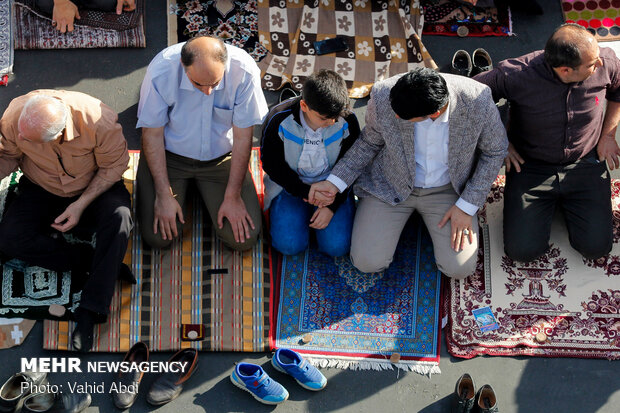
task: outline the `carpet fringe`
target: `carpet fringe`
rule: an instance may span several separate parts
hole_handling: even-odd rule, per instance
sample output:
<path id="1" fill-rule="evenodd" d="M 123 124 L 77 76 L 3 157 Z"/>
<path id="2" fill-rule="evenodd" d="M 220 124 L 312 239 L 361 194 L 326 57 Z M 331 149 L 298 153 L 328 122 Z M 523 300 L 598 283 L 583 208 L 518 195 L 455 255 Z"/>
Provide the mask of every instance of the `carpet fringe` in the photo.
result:
<path id="1" fill-rule="evenodd" d="M 393 363 L 388 360 L 375 359 L 371 360 L 367 359 L 349 359 L 335 358 L 313 357 L 307 354 L 302 355 L 308 362 L 317 367 L 324 368 L 334 368 L 356 370 L 375 370 L 379 371 L 386 370 L 394 370 L 394 366 L 405 371 L 410 371 L 430 377 L 434 374 L 440 374 L 441 371 L 437 363 L 432 362 L 410 361 L 401 362 L 397 363 Z"/>

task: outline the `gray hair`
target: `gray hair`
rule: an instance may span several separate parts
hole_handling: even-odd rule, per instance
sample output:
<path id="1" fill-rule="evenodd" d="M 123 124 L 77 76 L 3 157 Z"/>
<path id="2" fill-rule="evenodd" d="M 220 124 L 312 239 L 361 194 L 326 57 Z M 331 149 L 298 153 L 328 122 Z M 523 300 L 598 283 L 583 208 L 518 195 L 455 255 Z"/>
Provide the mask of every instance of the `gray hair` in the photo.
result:
<path id="1" fill-rule="evenodd" d="M 40 130 L 42 134 L 41 138 L 45 143 L 53 140 L 62 132 L 65 127 L 69 111 L 63 102 L 51 96 L 43 94 L 38 94 L 29 98 L 25 104 L 20 115 L 19 122 L 24 123 L 31 129 Z"/>

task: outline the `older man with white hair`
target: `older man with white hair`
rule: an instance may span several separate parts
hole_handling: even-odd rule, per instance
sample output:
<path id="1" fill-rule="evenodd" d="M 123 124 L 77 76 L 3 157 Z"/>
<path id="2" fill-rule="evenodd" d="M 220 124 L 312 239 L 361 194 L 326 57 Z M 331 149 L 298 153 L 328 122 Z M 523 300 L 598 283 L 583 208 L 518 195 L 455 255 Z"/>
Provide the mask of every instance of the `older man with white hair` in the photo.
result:
<path id="1" fill-rule="evenodd" d="M 0 179 L 20 168 L 23 173 L 18 185 L 18 194 L 9 206 L 0 225 L 0 253 L 9 258 L 17 258 L 30 264 L 58 271 L 90 272 L 84 285 L 80 306 L 76 312 L 77 325 L 73 335 L 73 345 L 77 350 L 88 351 L 92 346 L 94 325 L 106 319 L 118 274 L 129 270 L 121 265 L 127 247 L 129 234 L 133 226 L 129 194 L 121 179 L 129 160 L 127 145 L 115 112 L 96 98 L 77 92 L 48 90 L 37 90 L 12 100 L 0 120 Z M 95 234 L 95 248 L 82 244 L 68 244 L 61 233 L 76 231 L 80 234 Z"/>

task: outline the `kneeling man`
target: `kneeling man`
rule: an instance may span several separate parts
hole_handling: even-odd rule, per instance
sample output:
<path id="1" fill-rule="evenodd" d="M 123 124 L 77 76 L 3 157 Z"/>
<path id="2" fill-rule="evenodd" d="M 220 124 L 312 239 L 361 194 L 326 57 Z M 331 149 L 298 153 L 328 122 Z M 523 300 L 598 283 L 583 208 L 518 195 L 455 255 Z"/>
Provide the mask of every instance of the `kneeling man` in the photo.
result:
<path id="1" fill-rule="evenodd" d="M 133 226 L 129 194 L 121 179 L 129 160 L 127 145 L 115 112 L 96 98 L 77 92 L 48 90 L 38 90 L 12 100 L 0 120 L 0 179 L 21 167 L 23 174 L 19 182 L 18 195 L 9 206 L 0 225 L 0 253 L 8 257 L 20 259 L 30 264 L 61 272 L 66 271 L 91 272 L 82 290 L 81 303 L 76 313 L 77 325 L 73 335 L 73 345 L 77 350 L 88 351 L 92 346 L 94 324 L 105 320 L 128 243 L 129 234 Z M 61 233 L 79 231 L 80 235 L 95 236 L 96 249 L 84 244 L 68 244 Z"/>
<path id="2" fill-rule="evenodd" d="M 476 266 L 478 239 L 477 211 L 483 204 L 507 152 L 507 137 L 489 88 L 473 80 L 420 68 L 377 83 L 373 86 L 366 116 L 366 125 L 360 136 L 343 158 L 336 164 L 327 180 L 313 184 L 309 200 L 318 205 L 326 204 L 338 191 L 342 192 L 355 182 L 354 191 L 360 199 L 353 227 L 351 257 L 353 264 L 362 272 L 381 271 L 390 265 L 401 233 L 411 214 L 417 210 L 424 220 L 432 239 L 438 268 L 449 277 L 464 278 L 472 274 Z"/>

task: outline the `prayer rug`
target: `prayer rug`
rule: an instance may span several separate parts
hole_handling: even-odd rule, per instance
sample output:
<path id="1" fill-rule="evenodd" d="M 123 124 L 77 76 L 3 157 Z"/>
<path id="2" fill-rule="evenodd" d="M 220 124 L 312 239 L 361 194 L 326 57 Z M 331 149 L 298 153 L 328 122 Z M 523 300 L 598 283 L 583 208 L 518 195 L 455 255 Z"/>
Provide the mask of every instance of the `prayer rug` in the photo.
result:
<path id="1" fill-rule="evenodd" d="M 620 39 L 620 0 L 562 0 L 562 8 L 566 22 L 571 23 L 576 23 L 584 27 L 594 35 L 599 42 L 604 41 L 612 41 Z"/>
<path id="2" fill-rule="evenodd" d="M 359 369 L 390 369 L 394 366 L 424 374 L 439 373 L 440 324 L 440 273 L 435 265 L 432 242 L 420 219 L 410 221 L 404 231 L 393 262 L 386 271 L 378 273 L 361 273 L 353 267 L 348 257 L 331 258 L 312 249 L 296 256 L 282 257 L 277 318 L 273 315 L 273 346 L 277 348 L 290 348 L 301 353 L 312 363 L 320 366 Z"/>
<path id="3" fill-rule="evenodd" d="M 221 0 L 178 0 L 175 4 L 171 4 L 171 11 L 177 15 L 177 37 L 175 43 L 185 41 L 197 35 L 210 34 L 218 37 L 226 42 L 245 50 L 258 62 L 268 53 L 258 38 L 258 25 L 257 0 L 243 1 Z"/>
<path id="4" fill-rule="evenodd" d="M 11 17 L 12 13 L 11 0 L 0 0 L 0 83 L 4 75 L 8 75 L 12 73 L 13 65 L 13 36 L 11 24 Z"/>
<path id="5" fill-rule="evenodd" d="M 457 357 L 468 358 L 483 354 L 508 356 L 521 355 L 556 357 L 620 359 L 620 180 L 612 180 L 612 190 L 614 225 L 614 247 L 609 255 L 596 261 L 585 259 L 569 245 L 565 224 L 556 218 L 552 224 L 551 247 L 544 256 L 530 263 L 515 262 L 504 255 L 502 221 L 504 177 L 500 176 L 493 186 L 486 203 L 479 215 L 482 237 L 477 273 L 463 281 L 451 280 L 446 300 L 448 320 L 446 334 L 449 353 Z M 482 333 L 476 324 L 471 310 L 490 306 L 499 324 L 499 329 Z"/>
<path id="6" fill-rule="evenodd" d="M 262 88 L 269 90 L 277 90 L 289 83 L 299 92 L 307 76 L 321 69 L 332 69 L 341 75 L 346 81 L 350 97 L 361 98 L 367 96 L 374 83 L 397 74 L 406 72 L 416 67 L 438 68 L 421 41 L 422 19 L 418 0 L 381 1 L 359 0 L 325 1 L 309 1 L 258 0 L 258 28 L 259 40 L 268 50 L 267 56 L 258 63 L 262 73 Z M 341 37 L 348 46 L 348 50 L 317 56 L 313 42 L 336 37 Z"/>
<path id="7" fill-rule="evenodd" d="M 118 284 L 110 309 L 111 313 L 107 323 L 96 327 L 93 352 L 126 352 L 135 342 L 144 341 L 152 351 L 167 351 L 190 347 L 206 351 L 232 351 L 259 352 L 269 350 L 270 276 L 267 245 L 261 238 L 254 248 L 246 252 L 234 252 L 223 246 L 211 228 L 209 217 L 197 193 L 185 216 L 186 223 L 182 231 L 182 238 L 175 241 L 167 250 L 152 249 L 142 244 L 138 224 L 134 227 L 125 262 L 131 266 L 138 283 L 134 285 Z M 44 338 L 43 347 L 47 349 L 70 350 L 73 323 L 46 320 L 44 324 Z M 132 151 L 130 169 L 125 175 L 126 183 L 134 201 L 136 193 L 134 183 L 139 154 Z M 258 149 L 252 151 L 251 166 L 258 193 L 263 194 Z"/>
<path id="8" fill-rule="evenodd" d="M 80 302 L 81 292 L 84 279 L 79 279 L 72 277 L 70 272 L 60 273 L 36 266 L 30 266 L 26 263 L 17 259 L 5 260 L 0 260 L 0 317 L 12 318 L 16 317 L 35 320 L 44 319 L 51 319 L 69 320 Z M 22 175 L 21 171 L 17 171 L 0 181 L 0 220 L 4 214 L 5 208 L 16 194 L 17 184 Z M 49 308 L 53 305 L 65 307 L 64 314 L 58 317 L 51 316 Z M 69 242 L 89 242 L 67 236 Z"/>
<path id="9" fill-rule="evenodd" d="M 51 24 L 51 19 L 37 11 L 33 0 L 17 0 L 14 5 L 15 49 L 59 49 L 82 48 L 107 48 L 111 47 L 128 48 L 141 48 L 146 47 L 146 38 L 144 29 L 145 9 L 145 0 L 136 0 L 136 10 L 132 12 L 124 12 L 120 15 L 89 10 L 80 11 L 81 19 L 75 21 L 75 30 L 70 33 L 60 33 Z"/>
<path id="10" fill-rule="evenodd" d="M 27 320 L 19 318 L 5 319 L 7 318 L 0 318 L 0 349 L 4 349 L 21 345 L 32 329 L 36 322 L 35 320 Z"/>
<path id="11" fill-rule="evenodd" d="M 424 26 L 423 35 L 440 35 L 465 37 L 470 36 L 478 37 L 487 36 L 512 36 L 512 22 L 509 8 L 505 5 L 498 7 L 477 7 L 452 0 L 422 0 L 424 15 Z"/>

